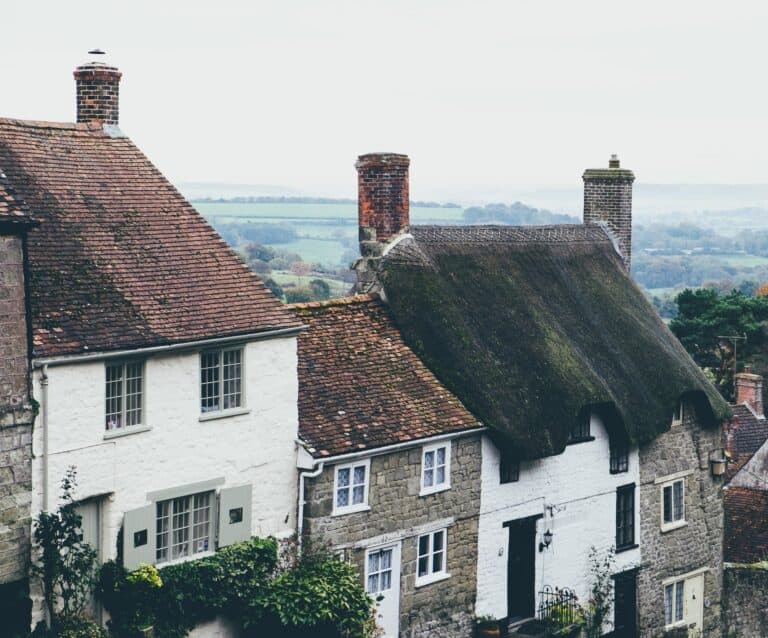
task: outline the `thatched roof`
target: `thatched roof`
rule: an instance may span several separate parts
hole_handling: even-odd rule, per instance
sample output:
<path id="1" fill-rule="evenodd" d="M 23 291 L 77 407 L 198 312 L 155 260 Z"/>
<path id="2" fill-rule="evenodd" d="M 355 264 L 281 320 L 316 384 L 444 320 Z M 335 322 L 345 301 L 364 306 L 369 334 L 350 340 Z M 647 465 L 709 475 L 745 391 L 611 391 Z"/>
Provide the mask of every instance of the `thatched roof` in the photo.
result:
<path id="1" fill-rule="evenodd" d="M 694 402 L 704 421 L 711 426 L 729 414 L 729 408 L 665 325 L 627 274 L 609 236 L 598 226 L 559 225 L 543 227 L 476 226 L 466 227 L 412 227 L 412 234 L 391 246 L 382 262 L 380 275 L 386 298 L 405 340 L 459 399 L 498 435 L 500 442 L 521 458 L 537 458 L 563 452 L 571 424 L 586 409 L 600 409 L 617 433 L 640 445 L 668 429 L 675 404 L 684 395 Z"/>

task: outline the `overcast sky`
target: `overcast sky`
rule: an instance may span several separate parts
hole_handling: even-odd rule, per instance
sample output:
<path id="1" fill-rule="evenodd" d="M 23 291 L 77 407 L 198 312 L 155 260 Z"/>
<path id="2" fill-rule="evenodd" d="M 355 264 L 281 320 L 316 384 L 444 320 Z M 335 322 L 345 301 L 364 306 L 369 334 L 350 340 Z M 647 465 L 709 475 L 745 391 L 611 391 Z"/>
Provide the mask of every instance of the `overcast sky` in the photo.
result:
<path id="1" fill-rule="evenodd" d="M 419 198 L 476 197 L 514 185 L 578 186 L 583 168 L 604 165 L 613 152 L 645 183 L 768 183 L 768 2 L 643 1 L 409 0 L 260 0 L 81 2 L 5 0 L 1 9 L 0 62 L 0 116 L 70 122 L 74 117 L 73 67 L 88 60 L 87 49 L 101 47 L 124 73 L 121 91 L 121 127 L 174 182 L 205 181 L 283 185 L 306 192 L 352 196 L 356 191 L 354 160 L 358 154 L 381 150 L 408 153 L 412 159 L 412 195 Z"/>

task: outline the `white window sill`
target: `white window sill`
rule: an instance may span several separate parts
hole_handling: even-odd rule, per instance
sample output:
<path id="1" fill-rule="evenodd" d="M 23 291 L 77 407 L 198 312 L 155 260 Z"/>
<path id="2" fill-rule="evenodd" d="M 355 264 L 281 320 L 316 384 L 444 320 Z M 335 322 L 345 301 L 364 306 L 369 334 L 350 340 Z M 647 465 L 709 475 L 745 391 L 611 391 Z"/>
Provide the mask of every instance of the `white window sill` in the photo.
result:
<path id="1" fill-rule="evenodd" d="M 451 574 L 443 572 L 436 574 L 419 578 L 419 577 L 416 578 L 414 586 L 417 588 L 429 585 L 438 582 L 445 580 L 451 577 Z"/>
<path id="2" fill-rule="evenodd" d="M 200 415 L 199 420 L 201 422 L 243 415 L 251 412 L 250 408 L 244 407 L 236 408 L 212 412 L 204 413 Z"/>
<path id="3" fill-rule="evenodd" d="M 661 532 L 664 533 L 672 531 L 687 526 L 688 522 L 685 520 L 681 520 L 673 523 L 662 524 L 661 528 Z"/>
<path id="4" fill-rule="evenodd" d="M 371 507 L 367 504 L 360 504 L 342 508 L 336 508 L 332 511 L 331 516 L 333 517 L 337 516 L 341 516 L 353 513 L 370 511 Z"/>
<path id="5" fill-rule="evenodd" d="M 134 426 L 128 426 L 116 429 L 105 431 L 103 438 L 105 440 L 109 440 L 149 431 L 153 428 L 148 425 L 136 425 Z"/>
<path id="6" fill-rule="evenodd" d="M 205 550 L 207 551 L 197 553 L 189 556 L 186 556 L 172 560 L 159 563 L 155 563 L 155 566 L 159 568 L 175 565 L 215 555 L 215 551 L 209 550 Z"/>
<path id="7" fill-rule="evenodd" d="M 426 487 L 422 487 L 419 496 L 421 497 L 445 491 L 450 489 L 450 483 L 446 483 L 436 486 Z"/>

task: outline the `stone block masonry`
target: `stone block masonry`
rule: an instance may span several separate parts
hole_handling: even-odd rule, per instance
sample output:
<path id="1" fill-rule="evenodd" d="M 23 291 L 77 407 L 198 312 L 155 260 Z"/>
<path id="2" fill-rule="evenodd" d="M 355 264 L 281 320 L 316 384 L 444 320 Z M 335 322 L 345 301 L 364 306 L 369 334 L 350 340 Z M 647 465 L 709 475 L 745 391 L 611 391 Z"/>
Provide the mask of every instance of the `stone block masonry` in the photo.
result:
<path id="1" fill-rule="evenodd" d="M 723 636 L 733 637 L 762 636 L 768 636 L 768 569 L 764 566 L 753 568 L 749 567 L 727 568 L 724 573 L 723 598 Z"/>
<path id="2" fill-rule="evenodd" d="M 366 552 L 359 544 L 369 539 L 382 536 L 401 538 L 400 635 L 416 638 L 465 638 L 472 635 L 473 616 L 476 587 L 478 519 L 480 503 L 481 436 L 476 434 L 453 440 L 450 489 L 434 494 L 420 496 L 422 449 L 417 443 L 413 448 L 373 457 L 370 466 L 369 511 L 332 517 L 334 474 L 334 465 L 327 465 L 319 478 L 307 480 L 305 530 L 312 538 L 344 550 L 347 559 L 357 566 L 362 580 L 364 576 Z M 418 531 L 413 530 L 447 518 L 455 520 L 447 529 L 446 564 L 450 577 L 425 586 L 416 587 Z"/>
<path id="3" fill-rule="evenodd" d="M 664 583 L 700 570 L 703 575 L 703 599 L 697 602 L 703 606 L 703 624 L 701 637 L 721 636 L 722 561 L 723 525 L 722 478 L 711 477 L 708 458 L 710 451 L 720 448 L 720 427 L 705 427 L 692 402 L 685 401 L 682 422 L 671 425 L 670 429 L 650 443 L 640 448 L 640 492 L 642 564 L 638 574 L 639 635 L 645 638 L 663 636 L 665 628 Z M 662 532 L 662 484 L 656 480 L 677 475 L 684 481 L 684 523 Z"/>
<path id="4" fill-rule="evenodd" d="M 14 235 L 0 236 L 0 586 L 26 578 L 30 551 L 31 453 L 31 433 L 33 416 L 29 400 L 28 349 L 23 258 L 23 238 Z"/>

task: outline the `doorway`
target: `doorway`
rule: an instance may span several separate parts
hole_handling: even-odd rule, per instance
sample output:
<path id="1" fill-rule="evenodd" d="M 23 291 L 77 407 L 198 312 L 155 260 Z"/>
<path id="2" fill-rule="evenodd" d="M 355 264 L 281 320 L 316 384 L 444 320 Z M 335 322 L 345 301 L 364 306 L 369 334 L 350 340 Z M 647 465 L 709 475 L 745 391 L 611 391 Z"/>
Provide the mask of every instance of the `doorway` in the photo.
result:
<path id="1" fill-rule="evenodd" d="M 533 617 L 535 613 L 535 568 L 536 522 L 542 516 L 534 516 L 505 523 L 509 533 L 507 576 L 507 600 L 508 618 L 510 622 Z"/>
<path id="2" fill-rule="evenodd" d="M 377 619 L 384 630 L 384 638 L 397 638 L 399 634 L 400 561 L 400 543 L 384 546 L 369 549 L 366 553 L 365 577 L 366 591 L 377 603 Z"/>
<path id="3" fill-rule="evenodd" d="M 97 499 L 90 499 L 77 503 L 76 508 L 76 512 L 81 518 L 81 528 L 83 535 L 83 541 L 89 545 L 96 553 L 96 558 L 100 566 L 101 562 L 101 512 L 100 501 Z M 101 624 L 102 618 L 101 607 L 94 594 L 92 594 L 87 611 L 95 621 Z"/>
<path id="4" fill-rule="evenodd" d="M 637 570 L 631 570 L 614 575 L 615 592 L 614 599 L 614 638 L 636 638 L 637 634 Z"/>

